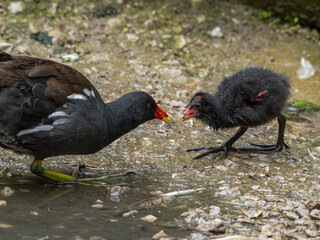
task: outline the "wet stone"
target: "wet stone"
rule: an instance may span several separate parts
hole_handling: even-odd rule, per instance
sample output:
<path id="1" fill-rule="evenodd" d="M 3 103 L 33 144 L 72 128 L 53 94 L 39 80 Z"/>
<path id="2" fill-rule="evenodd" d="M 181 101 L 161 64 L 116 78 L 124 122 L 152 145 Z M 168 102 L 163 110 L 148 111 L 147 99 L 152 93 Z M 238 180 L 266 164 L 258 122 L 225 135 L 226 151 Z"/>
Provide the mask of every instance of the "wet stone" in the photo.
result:
<path id="1" fill-rule="evenodd" d="M 320 200 L 309 200 L 307 203 L 307 207 L 310 211 L 314 209 L 319 209 L 320 211 Z"/>
<path id="2" fill-rule="evenodd" d="M 206 238 L 200 233 L 192 233 L 191 236 L 191 240 L 205 240 Z"/>
<path id="3" fill-rule="evenodd" d="M 96 203 L 90 206 L 93 208 L 103 208 L 103 204 L 99 203 Z"/>
<path id="4" fill-rule="evenodd" d="M 0 200 L 0 207 L 3 207 L 7 206 L 7 201 L 3 200 Z"/>
<path id="5" fill-rule="evenodd" d="M 286 216 L 290 219 L 294 220 L 299 219 L 299 217 L 296 213 L 288 211 L 285 211 L 284 214 Z"/>
<path id="6" fill-rule="evenodd" d="M 8 7 L 8 9 L 11 13 L 15 14 L 21 12 L 23 12 L 22 2 L 21 1 L 15 2 L 14 1 L 10 3 Z"/>
<path id="7" fill-rule="evenodd" d="M 160 239 L 168 236 L 162 229 L 161 231 L 155 234 L 152 238 L 155 239 Z"/>
<path id="8" fill-rule="evenodd" d="M 141 218 L 141 220 L 146 221 L 151 223 L 157 220 L 157 217 L 156 217 L 152 215 L 148 215 L 146 216 Z"/>
<path id="9" fill-rule="evenodd" d="M 210 206 L 209 215 L 211 217 L 215 217 L 220 215 L 220 207 L 216 206 Z"/>
<path id="10" fill-rule="evenodd" d="M 226 229 L 223 225 L 221 220 L 219 219 L 213 219 L 215 220 L 206 221 L 199 224 L 196 229 L 199 231 L 210 232 L 219 233 L 223 233 L 227 230 Z"/>
<path id="11" fill-rule="evenodd" d="M 295 204 L 293 202 L 289 201 L 287 201 L 287 205 L 286 203 L 285 207 L 284 207 L 280 210 L 287 211 L 293 211 L 294 207 L 295 209 Z"/>
<path id="12" fill-rule="evenodd" d="M 302 206 L 300 206 L 296 209 L 295 210 L 296 213 L 301 217 L 308 217 L 309 213 L 309 211 L 306 207 L 301 205 Z"/>
<path id="13" fill-rule="evenodd" d="M 265 199 L 267 202 L 285 202 L 285 199 L 279 198 L 278 196 L 274 195 L 267 195 Z"/>
<path id="14" fill-rule="evenodd" d="M 128 212 L 122 214 L 122 217 L 128 217 L 138 213 L 138 211 L 136 210 L 132 210 Z"/>
<path id="15" fill-rule="evenodd" d="M 5 186 L 7 187 L 3 187 L 5 188 L 1 190 L 1 195 L 5 197 L 7 197 L 12 196 L 15 192 L 15 190 L 11 189 L 12 188 Z"/>
<path id="16" fill-rule="evenodd" d="M 245 210 L 244 213 L 248 218 L 253 219 L 260 218 L 258 217 L 262 216 L 262 212 L 261 210 L 257 210 L 251 209 L 253 210 L 249 209 L 251 210 Z"/>
<path id="17" fill-rule="evenodd" d="M 309 229 L 305 230 L 305 232 L 306 233 L 308 237 L 312 237 L 313 238 L 318 236 L 318 231 L 312 229 Z"/>
<path id="18" fill-rule="evenodd" d="M 218 195 L 223 195 L 227 196 L 231 198 L 235 198 L 237 196 L 241 194 L 240 189 L 237 187 L 233 187 L 235 188 L 226 189 L 216 193 Z"/>
<path id="19" fill-rule="evenodd" d="M 62 60 L 66 62 L 75 62 L 79 60 L 79 55 L 76 53 L 69 53 L 71 54 L 66 53 L 66 54 L 61 55 Z"/>
<path id="20" fill-rule="evenodd" d="M 11 43 L 1 42 L 0 45 L 0 51 L 5 51 L 9 53 L 11 52 L 13 45 Z"/>
<path id="21" fill-rule="evenodd" d="M 313 219 L 320 220 L 320 210 L 318 209 L 313 209 L 310 213 L 310 217 Z"/>
<path id="22" fill-rule="evenodd" d="M 107 239 L 99 236 L 92 236 L 88 239 L 91 240 L 105 240 Z"/>

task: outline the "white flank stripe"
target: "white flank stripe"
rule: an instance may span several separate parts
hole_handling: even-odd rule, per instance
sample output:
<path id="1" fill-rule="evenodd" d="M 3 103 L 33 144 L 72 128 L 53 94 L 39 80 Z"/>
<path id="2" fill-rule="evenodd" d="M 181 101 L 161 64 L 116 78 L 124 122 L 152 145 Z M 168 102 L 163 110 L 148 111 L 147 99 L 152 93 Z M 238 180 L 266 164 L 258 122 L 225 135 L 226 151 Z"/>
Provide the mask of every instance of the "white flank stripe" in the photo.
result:
<path id="1" fill-rule="evenodd" d="M 73 94 L 71 95 L 70 95 L 66 98 L 69 99 L 77 99 L 84 100 L 88 100 L 87 97 L 82 94 Z"/>
<path id="2" fill-rule="evenodd" d="M 57 111 L 53 113 L 48 116 L 49 119 L 57 117 L 67 117 L 68 115 L 68 114 L 62 111 Z"/>
<path id="3" fill-rule="evenodd" d="M 23 135 L 37 132 L 45 131 L 49 131 L 53 129 L 54 127 L 51 125 L 43 125 L 30 129 L 28 129 L 20 131 L 17 135 L 19 137 Z"/>
<path id="4" fill-rule="evenodd" d="M 68 122 L 71 120 L 64 118 L 60 119 L 59 119 L 53 122 L 54 127 L 56 125 L 60 125 Z"/>
<path id="5" fill-rule="evenodd" d="M 94 92 L 92 88 L 91 93 L 91 94 L 93 97 L 97 97 L 96 96 Z"/>
<path id="6" fill-rule="evenodd" d="M 95 94 L 93 90 L 90 91 L 89 89 L 85 88 L 84 87 L 83 92 L 88 96 L 95 97 Z"/>

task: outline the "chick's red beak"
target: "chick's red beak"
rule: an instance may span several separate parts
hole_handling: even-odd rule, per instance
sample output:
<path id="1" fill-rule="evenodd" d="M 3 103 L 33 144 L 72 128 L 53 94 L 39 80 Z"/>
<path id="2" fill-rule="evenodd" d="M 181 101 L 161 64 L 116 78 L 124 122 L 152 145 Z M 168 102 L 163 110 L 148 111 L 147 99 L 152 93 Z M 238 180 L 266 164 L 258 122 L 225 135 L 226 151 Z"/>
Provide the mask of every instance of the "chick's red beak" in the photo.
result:
<path id="1" fill-rule="evenodd" d="M 197 112 L 189 106 L 187 109 L 180 118 L 181 119 L 184 121 L 185 121 L 195 116 Z"/>
<path id="2" fill-rule="evenodd" d="M 166 114 L 168 113 L 165 113 L 158 105 L 157 107 L 157 113 L 156 111 L 155 116 L 156 118 L 165 122 L 170 122 L 170 117 Z"/>

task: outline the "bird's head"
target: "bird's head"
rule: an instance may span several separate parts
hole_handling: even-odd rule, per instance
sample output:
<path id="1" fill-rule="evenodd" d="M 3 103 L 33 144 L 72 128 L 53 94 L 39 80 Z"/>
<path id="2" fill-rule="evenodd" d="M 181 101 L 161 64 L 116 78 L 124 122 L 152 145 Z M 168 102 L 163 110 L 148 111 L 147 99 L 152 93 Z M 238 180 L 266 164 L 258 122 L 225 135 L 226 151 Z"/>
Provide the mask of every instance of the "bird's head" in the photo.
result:
<path id="1" fill-rule="evenodd" d="M 127 106 L 130 109 L 127 111 L 134 111 L 134 115 L 136 120 L 141 123 L 146 121 L 149 120 L 157 118 L 158 119 L 165 122 L 170 122 L 170 117 L 159 107 L 154 99 L 148 94 L 144 92 L 134 92 L 127 94 L 129 99 L 130 99 L 130 104 L 128 101 Z"/>
<path id="2" fill-rule="evenodd" d="M 211 96 L 210 94 L 202 92 L 199 92 L 194 95 L 190 101 L 187 106 L 187 108 L 181 117 L 183 121 L 187 120 L 191 118 L 196 118 L 202 120 L 204 120 L 205 116 L 213 112 L 213 108 Z"/>

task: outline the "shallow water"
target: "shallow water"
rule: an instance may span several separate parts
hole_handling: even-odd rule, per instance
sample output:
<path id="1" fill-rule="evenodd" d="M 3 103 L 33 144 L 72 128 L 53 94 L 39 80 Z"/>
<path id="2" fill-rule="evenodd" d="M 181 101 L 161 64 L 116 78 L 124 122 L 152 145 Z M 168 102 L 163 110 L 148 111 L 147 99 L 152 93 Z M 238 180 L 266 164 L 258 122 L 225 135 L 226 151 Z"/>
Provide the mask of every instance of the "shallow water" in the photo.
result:
<path id="1" fill-rule="evenodd" d="M 180 1 L 151 2 L 147 1 L 137 1 L 133 3 L 118 1 L 111 4 L 120 12 L 116 17 L 94 18 L 88 12 L 96 7 L 90 3 L 86 10 L 72 2 L 66 3 L 66 8 L 58 8 L 57 15 L 43 25 L 46 15 L 35 15 L 22 13 L 18 15 L 0 16 L 0 22 L 7 26 L 6 35 L 0 34 L 0 38 L 15 45 L 11 53 L 18 54 L 17 46 L 26 46 L 30 51 L 24 54 L 61 60 L 53 51 L 60 48 L 59 41 L 64 42 L 63 51 L 79 53 L 79 62 L 66 63 L 84 73 L 98 89 L 105 101 L 111 101 L 129 91 L 142 90 L 148 91 L 159 102 L 159 106 L 168 113 L 173 120 L 170 127 L 156 120 L 144 124 L 95 154 L 84 156 L 60 156 L 44 160 L 44 167 L 71 175 L 73 168 L 68 162 L 76 164 L 80 162 L 98 167 L 82 170 L 81 177 L 105 175 L 111 173 L 134 171 L 136 176 L 107 181 L 108 184 L 129 183 L 131 188 L 118 196 L 112 196 L 106 186 L 59 186 L 32 175 L 29 170 L 32 158 L 14 154 L 10 151 L 0 150 L 0 169 L 8 167 L 11 173 L 1 179 L 0 191 L 6 186 L 16 191 L 13 195 L 6 197 L 0 195 L 0 200 L 7 201 L 7 206 L 0 207 L 0 239 L 130 239 L 150 239 L 162 229 L 170 239 L 191 238 L 191 234 L 201 232 L 195 229 L 196 223 L 187 222 L 181 213 L 197 208 L 207 211 L 210 206 L 221 207 L 221 217 L 227 227 L 226 235 L 242 234 L 248 237 L 257 237 L 265 226 L 274 222 L 283 228 L 277 231 L 283 231 L 296 226 L 291 222 L 284 222 L 285 216 L 278 205 L 292 201 L 305 204 L 308 200 L 319 196 L 320 164 L 316 159 L 320 157 L 316 149 L 320 144 L 319 112 L 305 114 L 287 122 L 285 139 L 290 148 L 270 156 L 261 154 L 230 154 L 227 160 L 223 160 L 222 154 L 215 154 L 199 160 L 191 160 L 197 154 L 184 152 L 186 148 L 218 145 L 229 138 L 237 129 L 232 129 L 215 132 L 196 121 L 180 122 L 179 118 L 192 94 L 200 90 L 214 91 L 223 77 L 250 65 L 264 66 L 291 75 L 292 93 L 294 98 L 320 104 L 319 91 L 319 69 L 320 63 L 319 36 L 307 29 L 302 29 L 284 24 L 278 25 L 270 21 L 262 22 L 257 16 L 257 11 L 233 2 L 221 2 L 193 1 L 184 4 Z M 235 145 L 248 147 L 250 143 L 276 143 L 278 127 L 275 121 L 250 130 Z M 270 214 L 241 225 L 237 225 L 245 210 L 251 209 L 246 200 L 249 196 L 258 197 L 256 209 L 266 209 Z M 28 39 L 32 28 L 27 24 L 30 20 L 36 28 L 60 36 L 50 48 Z M 181 195 L 159 205 L 149 204 L 154 198 L 152 191 L 170 192 L 204 187 L 202 191 Z M 301 56 L 308 57 L 317 73 L 307 80 L 299 80 L 296 75 Z M 213 38 L 206 33 L 219 25 L 223 32 L 224 38 Z M 138 212 L 128 217 L 120 217 L 118 213 L 127 212 L 129 207 L 138 208 Z M 140 219 L 150 214 L 156 216 L 157 220 L 151 224 Z M 270 196 L 280 199 L 280 203 L 270 206 Z M 68 4 L 75 5 L 76 10 L 85 14 L 89 19 L 71 10 Z M 217 233 L 202 233 L 203 238 L 213 235 L 226 236 Z M 103 208 L 91 207 L 100 199 Z M 177 36 L 182 36 L 186 42 L 179 42 Z M 315 220 L 313 225 L 320 227 L 319 220 Z M 306 237 L 305 229 L 297 231 Z M 137 207 L 136 203 L 141 201 L 145 203 Z M 18 28 L 27 30 L 17 33 Z M 209 218 L 203 215 L 204 221 Z M 311 156 L 308 150 L 316 157 Z"/>

